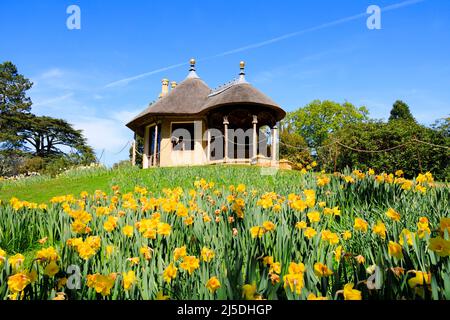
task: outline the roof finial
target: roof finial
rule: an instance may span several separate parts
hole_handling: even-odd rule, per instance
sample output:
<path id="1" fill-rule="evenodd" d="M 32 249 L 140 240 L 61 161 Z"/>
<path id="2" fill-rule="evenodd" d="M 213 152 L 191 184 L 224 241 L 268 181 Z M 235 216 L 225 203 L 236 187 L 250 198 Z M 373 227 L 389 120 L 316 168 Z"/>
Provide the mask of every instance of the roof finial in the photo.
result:
<path id="1" fill-rule="evenodd" d="M 194 58 L 191 58 L 190 61 L 190 70 L 188 71 L 195 71 L 195 67 L 196 61 Z"/>
<path id="2" fill-rule="evenodd" d="M 241 61 L 240 64 L 239 82 L 240 83 L 247 83 L 246 79 L 245 78 L 245 62 L 243 61 Z"/>
<path id="3" fill-rule="evenodd" d="M 196 75 L 195 63 L 196 65 L 196 61 L 193 57 L 191 60 L 190 58 L 190 66 L 189 73 L 187 78 L 199 78 L 197 74 Z"/>

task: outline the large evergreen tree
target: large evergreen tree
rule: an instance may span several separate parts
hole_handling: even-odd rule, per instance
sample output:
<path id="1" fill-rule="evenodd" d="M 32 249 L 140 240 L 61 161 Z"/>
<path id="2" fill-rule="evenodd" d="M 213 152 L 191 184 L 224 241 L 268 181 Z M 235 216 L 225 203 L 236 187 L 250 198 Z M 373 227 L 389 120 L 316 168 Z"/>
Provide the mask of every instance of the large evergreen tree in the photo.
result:
<path id="1" fill-rule="evenodd" d="M 33 83 L 19 73 L 15 65 L 10 62 L 5 62 L 0 65 L 0 175 L 12 175 L 20 172 L 22 166 L 26 166 L 27 162 L 38 162 L 46 165 L 59 160 L 66 165 L 86 164 L 96 161 L 93 150 L 87 143 L 81 131 L 75 129 L 65 120 L 42 116 L 36 116 L 31 113 L 31 100 L 25 93 L 32 87 Z"/>
<path id="2" fill-rule="evenodd" d="M 68 122 L 62 119 L 58 119 L 45 116 L 40 116 L 30 115 L 19 134 L 22 139 L 27 142 L 27 150 L 31 150 L 33 155 L 44 158 L 61 155 L 68 153 L 75 153 L 92 160 L 95 159 L 92 148 L 88 146 L 86 140 L 82 134 L 82 131 L 74 129 Z"/>
<path id="3" fill-rule="evenodd" d="M 23 142 L 17 134 L 23 121 L 30 113 L 32 103 L 30 98 L 26 96 L 26 91 L 32 87 L 32 82 L 27 79 L 22 75 L 18 73 L 16 66 L 12 63 L 8 61 L 0 64 L 0 149 L 5 151 L 11 151 L 18 148 Z"/>
<path id="4" fill-rule="evenodd" d="M 413 116 L 410 111 L 409 106 L 404 102 L 400 100 L 398 100 L 393 104 L 393 108 L 391 110 L 390 114 L 389 121 L 399 120 L 403 120 L 407 121 L 416 122 L 415 118 Z"/>

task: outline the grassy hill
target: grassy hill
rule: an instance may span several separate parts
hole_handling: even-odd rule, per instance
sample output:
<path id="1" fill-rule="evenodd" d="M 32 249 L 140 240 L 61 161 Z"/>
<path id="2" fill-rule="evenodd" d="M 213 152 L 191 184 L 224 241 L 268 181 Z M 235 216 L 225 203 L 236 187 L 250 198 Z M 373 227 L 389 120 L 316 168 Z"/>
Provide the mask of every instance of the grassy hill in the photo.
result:
<path id="1" fill-rule="evenodd" d="M 21 297 L 32 300 L 43 299 L 156 299 L 163 295 L 175 299 L 306 299 L 322 296 L 330 299 L 450 299 L 450 209 L 448 185 L 434 183 L 432 176 L 428 174 L 409 180 L 389 174 L 356 171 L 330 175 L 311 172 L 278 171 L 276 175 L 265 175 L 262 168 L 243 166 L 210 166 L 206 167 L 140 169 L 128 167 L 112 170 L 101 168 L 88 168 L 67 171 L 56 178 L 37 177 L 14 182 L 0 181 L 0 197 L 4 201 L 0 206 L 0 300 Z M 65 281 L 70 266 L 81 268 L 81 291 L 58 285 Z M 368 268 L 379 268 L 380 289 L 375 292 L 367 286 Z M 35 202 L 48 202 L 51 197 L 69 194 L 75 197 L 60 197 L 45 207 L 19 200 L 9 201 L 12 197 Z M 100 189 L 106 194 L 93 192 Z"/>
<path id="2" fill-rule="evenodd" d="M 271 191 L 275 190 L 289 182 L 300 179 L 300 172 L 280 170 L 276 176 L 262 174 L 264 169 L 246 166 L 209 166 L 205 167 L 167 168 L 153 168 L 146 170 L 141 170 L 137 168 L 128 167 L 112 170 L 101 168 L 87 169 L 79 171 L 70 171 L 56 178 L 37 177 L 15 182 L 11 181 L 0 182 L 0 200 L 8 201 L 13 197 L 32 202 L 48 202 L 52 197 L 69 194 L 78 195 L 83 191 L 91 193 L 97 190 L 110 191 L 113 185 L 119 185 L 123 192 L 132 191 L 136 185 L 147 187 L 150 191 L 157 192 L 164 188 L 171 188 L 178 186 L 187 189 L 193 187 L 193 183 L 196 178 L 203 178 L 221 185 L 237 184 L 242 183 L 259 188 L 263 188 Z M 275 181 L 285 181 L 280 184 Z"/>

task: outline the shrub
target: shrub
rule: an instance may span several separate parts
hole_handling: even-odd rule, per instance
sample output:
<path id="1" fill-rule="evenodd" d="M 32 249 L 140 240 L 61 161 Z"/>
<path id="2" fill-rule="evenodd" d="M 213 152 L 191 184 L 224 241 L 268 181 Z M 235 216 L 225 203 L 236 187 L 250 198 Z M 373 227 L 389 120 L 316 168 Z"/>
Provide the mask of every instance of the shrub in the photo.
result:
<path id="1" fill-rule="evenodd" d="M 282 159 L 286 159 L 292 162 L 294 166 L 301 167 L 310 163 L 311 163 L 312 159 L 308 146 L 305 140 L 298 133 L 292 132 L 292 133 L 287 130 L 281 130 L 280 135 L 279 158 Z"/>
<path id="2" fill-rule="evenodd" d="M 33 157 L 31 158 L 25 158 L 19 167 L 19 173 L 24 174 L 28 173 L 29 172 L 39 172 L 43 170 L 45 166 L 45 162 L 43 158 L 39 157 Z"/>
<path id="3" fill-rule="evenodd" d="M 333 134 L 323 145 L 332 144 L 319 150 L 320 163 L 328 170 L 341 170 L 346 167 L 355 168 L 364 170 L 371 168 L 378 171 L 393 172 L 401 168 L 407 177 L 415 176 L 419 173 L 430 171 L 440 180 L 448 180 L 450 176 L 449 164 L 450 160 L 450 153 L 448 149 L 432 146 L 431 144 L 450 147 L 450 139 L 441 132 L 423 126 L 410 121 L 396 120 L 388 123 L 376 122 L 353 124 L 346 127 Z M 385 152 L 369 152 L 357 151 L 351 149 L 364 150 L 388 150 Z M 418 143 L 417 139 L 430 144 Z"/>

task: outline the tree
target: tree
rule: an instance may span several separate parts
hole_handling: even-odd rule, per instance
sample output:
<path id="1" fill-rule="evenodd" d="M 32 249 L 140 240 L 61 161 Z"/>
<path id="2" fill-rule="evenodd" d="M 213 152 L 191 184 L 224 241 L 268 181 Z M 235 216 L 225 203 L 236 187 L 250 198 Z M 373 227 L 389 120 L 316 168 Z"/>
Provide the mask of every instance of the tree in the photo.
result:
<path id="1" fill-rule="evenodd" d="M 32 87 L 33 83 L 20 74 L 14 64 L 10 62 L 0 63 L 0 175 L 13 175 L 23 171 L 35 170 L 46 171 L 50 166 L 55 173 L 61 168 L 70 165 L 89 164 L 96 161 L 93 150 L 87 143 L 80 130 L 76 130 L 65 120 L 42 116 L 36 116 L 31 113 L 32 100 L 26 95 L 26 91 Z"/>
<path id="2" fill-rule="evenodd" d="M 416 122 L 415 118 L 413 116 L 410 111 L 409 106 L 404 102 L 400 100 L 398 100 L 393 104 L 393 108 L 391 110 L 390 114 L 389 121 L 400 120 L 408 121 L 412 122 Z"/>
<path id="3" fill-rule="evenodd" d="M 17 133 L 19 128 L 23 122 L 24 118 L 29 115 L 32 103 L 30 98 L 26 96 L 26 91 L 30 89 L 33 84 L 22 75 L 18 73 L 16 66 L 10 62 L 5 62 L 0 65 L 0 149 L 5 150 L 14 150 L 23 143 Z"/>
<path id="4" fill-rule="evenodd" d="M 144 150 L 144 139 L 138 135 L 136 134 L 135 133 L 136 152 L 136 157 L 135 162 L 136 160 L 136 166 L 141 167 L 142 165 L 142 161 Z M 130 163 L 132 159 L 133 146 L 131 146 L 129 150 L 129 153 Z"/>
<path id="5" fill-rule="evenodd" d="M 296 132 L 292 132 L 287 128 L 281 127 L 279 138 L 280 138 L 279 155 L 280 159 L 286 159 L 292 162 L 297 166 L 304 165 L 308 164 L 312 162 L 312 157 L 308 146 L 303 137 Z"/>
<path id="6" fill-rule="evenodd" d="M 438 132 L 442 133 L 442 134 L 448 138 L 450 138 L 450 117 L 445 117 L 447 118 L 442 118 L 437 120 L 431 127 Z"/>
<path id="7" fill-rule="evenodd" d="M 368 119 L 368 110 L 364 107 L 357 108 L 353 104 L 346 102 L 342 104 L 327 100 L 323 101 L 315 100 L 304 107 L 288 114 L 283 124 L 291 127 L 293 131 L 297 133 L 304 138 L 310 147 L 315 148 L 323 144 L 324 140 L 328 138 L 330 134 L 343 127 L 349 124 L 362 122 Z"/>
<path id="8" fill-rule="evenodd" d="M 48 158 L 54 156 L 60 156 L 66 154 L 78 155 L 88 161 L 94 161 L 95 157 L 92 148 L 88 146 L 86 140 L 83 135 L 81 130 L 74 129 L 71 124 L 64 120 L 43 116 L 30 115 L 19 134 L 20 138 L 28 143 L 26 148 L 31 151 L 33 155 L 44 158 Z"/>
<path id="9" fill-rule="evenodd" d="M 319 157 L 325 169 L 332 170 L 342 171 L 346 167 L 364 170 L 371 168 L 378 172 L 392 173 L 400 169 L 404 171 L 406 177 L 410 178 L 422 173 L 429 171 L 439 180 L 450 180 L 450 138 L 440 131 L 417 124 L 405 121 L 397 121 L 385 123 L 378 121 L 370 121 L 365 123 L 352 124 L 335 132 L 331 140 L 337 140 L 342 144 L 336 144 L 320 149 Z M 417 139 L 426 143 L 420 143 L 413 139 Z"/>

